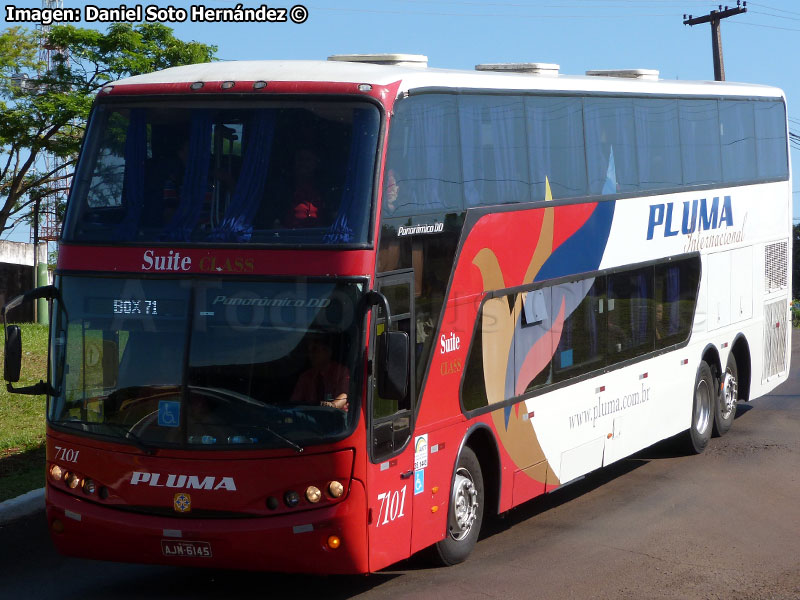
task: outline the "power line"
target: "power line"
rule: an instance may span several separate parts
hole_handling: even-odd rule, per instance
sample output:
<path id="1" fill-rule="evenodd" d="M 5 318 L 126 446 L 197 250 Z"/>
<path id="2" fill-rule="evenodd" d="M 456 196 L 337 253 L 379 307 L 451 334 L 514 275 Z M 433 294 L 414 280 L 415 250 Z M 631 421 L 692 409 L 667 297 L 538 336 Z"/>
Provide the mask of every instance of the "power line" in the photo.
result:
<path id="1" fill-rule="evenodd" d="M 749 11 L 754 14 L 758 14 L 781 19 L 785 19 L 795 21 L 800 21 L 800 17 L 792 17 L 765 12 L 754 10 Z"/>
<path id="2" fill-rule="evenodd" d="M 800 16 L 800 12 L 793 11 L 789 11 L 784 9 L 781 9 L 763 4 L 759 2 L 752 2 L 751 0 L 750 5 L 753 6 L 759 6 L 771 10 L 778 12 L 781 12 L 789 14 L 798 15 Z"/>
<path id="3" fill-rule="evenodd" d="M 796 32 L 800 31 L 800 29 L 775 26 L 766 25 L 753 23 L 735 22 L 730 23 L 733 25 L 748 26 L 752 26 L 773 29 L 779 30 Z"/>

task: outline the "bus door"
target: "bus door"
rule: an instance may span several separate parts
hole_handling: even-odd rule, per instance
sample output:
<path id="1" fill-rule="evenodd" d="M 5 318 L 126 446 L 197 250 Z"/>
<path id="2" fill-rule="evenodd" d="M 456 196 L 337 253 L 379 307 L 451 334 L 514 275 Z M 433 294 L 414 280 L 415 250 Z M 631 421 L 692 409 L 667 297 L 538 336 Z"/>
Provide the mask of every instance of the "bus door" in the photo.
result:
<path id="1" fill-rule="evenodd" d="M 373 375 L 369 410 L 369 424 L 370 463 L 368 471 L 368 517 L 370 557 L 370 571 L 378 570 L 410 555 L 414 473 L 414 449 L 412 443 L 415 389 L 414 359 L 415 337 L 413 311 L 413 270 L 377 278 L 376 287 L 387 299 L 391 313 L 391 329 L 406 332 L 409 337 L 409 380 L 405 399 L 382 399 L 378 393 L 377 378 Z M 382 342 L 385 329 L 384 309 L 379 305 L 373 314 L 373 349 L 377 349 Z M 373 350 L 373 365 L 377 365 L 377 352 Z"/>

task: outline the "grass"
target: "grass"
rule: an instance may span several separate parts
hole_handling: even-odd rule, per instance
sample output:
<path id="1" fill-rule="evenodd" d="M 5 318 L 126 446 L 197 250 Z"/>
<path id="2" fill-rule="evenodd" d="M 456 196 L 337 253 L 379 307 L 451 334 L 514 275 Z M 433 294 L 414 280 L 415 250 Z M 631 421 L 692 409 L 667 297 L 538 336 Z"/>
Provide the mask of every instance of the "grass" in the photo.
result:
<path id="1" fill-rule="evenodd" d="M 45 455 L 45 397 L 10 394 L 3 383 L 0 393 L 0 502 L 44 485 Z M 31 385 L 46 377 L 48 326 L 33 324 L 20 324 L 23 344 L 22 369 L 20 382 L 15 386 Z M 2 344 L 0 344 L 0 362 L 4 360 Z"/>

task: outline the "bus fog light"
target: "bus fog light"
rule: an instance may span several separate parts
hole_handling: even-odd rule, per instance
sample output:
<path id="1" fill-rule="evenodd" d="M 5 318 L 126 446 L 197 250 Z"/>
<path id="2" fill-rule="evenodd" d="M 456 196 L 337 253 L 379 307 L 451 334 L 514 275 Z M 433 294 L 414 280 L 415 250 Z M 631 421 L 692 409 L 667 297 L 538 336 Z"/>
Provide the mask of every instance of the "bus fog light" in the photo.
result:
<path id="1" fill-rule="evenodd" d="M 61 481 L 62 477 L 64 473 L 60 466 L 54 464 L 51 467 L 49 472 L 51 477 L 54 481 Z"/>
<path id="2" fill-rule="evenodd" d="M 332 549 L 337 549 L 341 546 L 341 541 L 339 537 L 334 535 L 332 535 L 328 537 L 327 542 L 328 547 Z"/>
<path id="3" fill-rule="evenodd" d="M 52 531 L 56 533 L 62 533 L 64 529 L 63 522 L 58 519 L 54 519 L 52 522 L 51 527 Z"/>
<path id="4" fill-rule="evenodd" d="M 75 489 L 81 484 L 80 478 L 77 474 L 70 472 L 64 473 L 64 481 L 70 489 Z"/>
<path id="5" fill-rule="evenodd" d="M 287 506 L 291 508 L 296 507 L 300 501 L 300 497 L 298 493 L 294 491 L 287 491 L 284 495 L 284 501 Z"/>
<path id="6" fill-rule="evenodd" d="M 305 493 L 307 500 L 312 503 L 316 503 L 320 500 L 322 495 L 320 489 L 313 485 L 308 487 Z"/>
<path id="7" fill-rule="evenodd" d="M 276 498 L 272 496 L 268 498 L 267 497 L 266 504 L 267 508 L 271 510 L 275 510 L 279 507 L 279 502 L 277 498 Z"/>
<path id="8" fill-rule="evenodd" d="M 83 492 L 90 495 L 95 493 L 96 489 L 96 485 L 94 481 L 88 478 L 83 481 L 82 488 Z"/>
<path id="9" fill-rule="evenodd" d="M 329 483 L 328 490 L 331 496 L 335 498 L 341 497 L 344 491 L 344 487 L 339 481 L 333 481 Z"/>

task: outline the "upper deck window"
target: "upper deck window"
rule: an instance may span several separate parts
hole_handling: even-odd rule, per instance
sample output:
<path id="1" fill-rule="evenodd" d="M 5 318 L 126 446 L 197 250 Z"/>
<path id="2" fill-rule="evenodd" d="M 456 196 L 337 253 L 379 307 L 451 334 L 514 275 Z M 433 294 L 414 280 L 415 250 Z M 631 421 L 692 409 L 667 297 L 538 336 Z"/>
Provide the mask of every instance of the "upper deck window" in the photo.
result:
<path id="1" fill-rule="evenodd" d="M 388 219 L 413 219 L 422 215 L 457 213 L 469 208 L 552 199 L 675 192 L 697 186 L 745 185 L 788 177 L 787 138 L 784 103 L 778 99 L 717 98 L 668 98 L 644 96 L 564 96 L 526 95 L 520 92 L 496 93 L 451 93 L 419 93 L 396 103 L 388 141 L 383 216 Z"/>
<path id="2" fill-rule="evenodd" d="M 369 214 L 379 126 L 378 108 L 366 103 L 321 101 L 256 103 L 225 101 L 98 104 L 92 117 L 67 216 L 64 240 L 76 242 L 127 242 L 254 243 L 275 245 L 367 243 L 369 236 Z"/>

